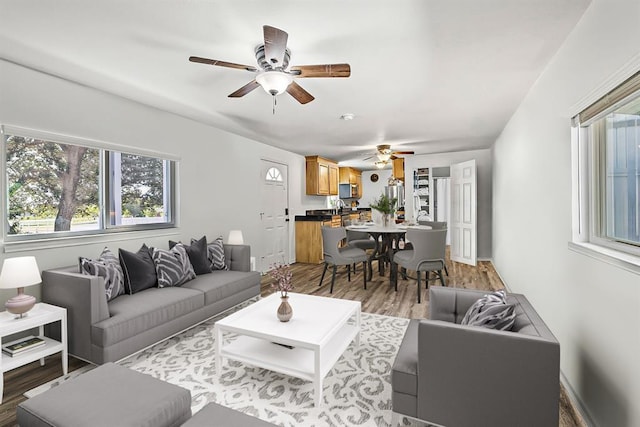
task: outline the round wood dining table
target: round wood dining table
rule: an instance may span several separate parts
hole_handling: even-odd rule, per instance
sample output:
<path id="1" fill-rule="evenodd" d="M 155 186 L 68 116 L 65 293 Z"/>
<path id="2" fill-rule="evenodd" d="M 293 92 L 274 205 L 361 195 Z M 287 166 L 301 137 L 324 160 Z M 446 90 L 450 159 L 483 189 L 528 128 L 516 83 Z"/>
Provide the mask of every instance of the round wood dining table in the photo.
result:
<path id="1" fill-rule="evenodd" d="M 379 274 L 384 276 L 385 262 L 389 262 L 391 267 L 394 252 L 399 249 L 399 242 L 404 236 L 408 229 L 416 229 L 431 230 L 432 226 L 420 225 L 391 224 L 387 226 L 373 223 L 366 223 L 363 225 L 352 225 L 345 227 L 346 230 L 362 232 L 367 232 L 372 236 L 376 243 L 376 249 L 371 259 L 378 259 Z"/>

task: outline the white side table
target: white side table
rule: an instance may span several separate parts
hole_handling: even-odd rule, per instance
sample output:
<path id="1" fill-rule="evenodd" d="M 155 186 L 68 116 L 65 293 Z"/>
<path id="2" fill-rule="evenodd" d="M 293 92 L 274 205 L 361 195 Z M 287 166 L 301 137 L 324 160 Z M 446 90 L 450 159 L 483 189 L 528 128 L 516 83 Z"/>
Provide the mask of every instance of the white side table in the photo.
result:
<path id="1" fill-rule="evenodd" d="M 38 327 L 38 335 L 46 341 L 44 345 L 14 356 L 2 353 L 0 360 L 0 404 L 2 400 L 4 386 L 4 372 L 14 369 L 40 359 L 41 366 L 43 366 L 45 357 L 61 351 L 63 375 L 67 375 L 68 367 L 67 338 L 67 309 L 45 303 L 38 303 L 22 318 L 17 318 L 12 314 L 6 311 L 0 312 L 0 347 L 3 337 Z M 61 341 L 57 341 L 44 336 L 44 325 L 58 321 L 61 321 Z"/>

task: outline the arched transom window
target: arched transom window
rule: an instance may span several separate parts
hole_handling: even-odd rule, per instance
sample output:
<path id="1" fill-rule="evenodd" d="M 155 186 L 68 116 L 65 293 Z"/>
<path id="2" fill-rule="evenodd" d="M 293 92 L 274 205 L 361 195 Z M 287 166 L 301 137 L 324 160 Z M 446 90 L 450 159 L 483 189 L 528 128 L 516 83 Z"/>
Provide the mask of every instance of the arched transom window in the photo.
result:
<path id="1" fill-rule="evenodd" d="M 282 182 L 283 180 L 282 174 L 279 169 L 275 167 L 272 167 L 267 170 L 266 177 L 265 176 L 266 181 L 278 182 Z"/>

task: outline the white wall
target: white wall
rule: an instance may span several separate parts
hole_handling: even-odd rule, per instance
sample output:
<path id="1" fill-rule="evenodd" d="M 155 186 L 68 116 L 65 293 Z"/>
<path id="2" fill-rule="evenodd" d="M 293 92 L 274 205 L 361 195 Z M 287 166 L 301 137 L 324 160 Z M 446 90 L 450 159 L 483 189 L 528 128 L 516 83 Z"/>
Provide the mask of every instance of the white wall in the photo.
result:
<path id="1" fill-rule="evenodd" d="M 370 207 L 370 204 L 380 197 L 380 195 L 384 193 L 384 187 L 386 187 L 389 179 L 392 175 L 392 168 L 385 168 L 387 169 L 376 170 L 362 171 L 362 197 L 359 201 L 360 203 L 360 207 Z M 379 178 L 376 182 L 371 182 L 371 177 L 373 174 L 377 174 Z"/>
<path id="2" fill-rule="evenodd" d="M 492 153 L 490 149 L 422 155 L 405 156 L 406 212 L 412 212 L 413 208 L 412 190 L 414 185 L 413 178 L 413 171 L 418 168 L 431 167 L 445 167 L 453 164 L 475 159 L 477 170 L 477 256 L 481 259 L 490 259 L 492 255 L 492 177 L 493 170 L 492 161 Z"/>
<path id="3" fill-rule="evenodd" d="M 640 363 L 640 279 L 637 275 L 569 250 L 568 243 L 571 238 L 571 196 L 570 117 L 584 107 L 585 98 L 605 95 L 592 93 L 621 69 L 628 68 L 627 77 L 640 68 L 640 3 L 636 0 L 594 1 L 505 128 L 494 146 L 494 181 L 493 247 L 495 266 L 511 291 L 525 294 L 561 342 L 561 370 L 598 426 L 640 426 Z"/>
<path id="4" fill-rule="evenodd" d="M 0 124 L 12 125 L 128 146 L 154 150 L 180 156 L 179 171 L 179 228 L 168 234 L 160 232 L 124 233 L 105 243 L 104 239 L 83 240 L 79 245 L 0 254 L 0 262 L 7 256 L 35 255 L 41 269 L 75 264 L 79 256 L 97 257 L 104 246 L 137 250 L 143 242 L 160 247 L 167 247 L 168 238 L 186 240 L 206 234 L 210 239 L 222 235 L 226 239 L 229 229 L 242 229 L 246 243 L 252 245 L 252 255 L 256 255 L 261 244 L 260 198 L 260 159 L 268 159 L 288 164 L 290 196 L 289 204 L 291 217 L 306 210 L 326 207 L 326 197 L 305 196 L 305 159 L 301 156 L 238 136 L 171 114 L 9 63 L 0 60 Z M 290 224 L 290 258 L 295 259 L 294 234 L 294 220 Z M 4 291 L 0 296 L 1 303 L 15 292 Z M 39 297 L 39 288 L 27 288 L 27 292 Z"/>

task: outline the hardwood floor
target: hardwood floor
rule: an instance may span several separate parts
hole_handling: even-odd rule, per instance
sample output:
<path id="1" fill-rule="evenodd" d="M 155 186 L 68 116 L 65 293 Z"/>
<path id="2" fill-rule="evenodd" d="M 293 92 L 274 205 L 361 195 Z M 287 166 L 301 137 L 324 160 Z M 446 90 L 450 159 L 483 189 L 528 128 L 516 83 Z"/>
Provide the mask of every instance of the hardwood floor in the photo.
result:
<path id="1" fill-rule="evenodd" d="M 292 264 L 294 292 L 361 301 L 363 312 L 408 318 L 426 318 L 428 313 L 428 293 L 423 290 L 422 304 L 417 304 L 415 280 L 399 280 L 397 293 L 389 286 L 388 269 L 384 277 L 379 276 L 375 261 L 373 279 L 367 283 L 367 290 L 363 289 L 362 266 L 358 265 L 358 271 L 350 277 L 352 282 L 348 282 L 345 267 L 339 268 L 333 294 L 329 293 L 331 276 L 328 270 L 322 287 L 318 287 L 323 265 Z M 16 406 L 24 400 L 23 393 L 37 386 L 52 380 L 62 375 L 59 354 L 47 358 L 44 368 L 36 362 L 5 373 L 4 380 L 5 385 L 3 402 L 0 406 L 0 426 L 14 426 Z M 449 262 L 447 266 L 450 276 L 446 277 L 448 286 L 487 290 L 498 290 L 505 287 L 490 262 L 481 262 L 475 267 Z M 586 427 L 562 388 L 561 394 L 559 427 Z M 264 297 L 272 292 L 271 285 L 272 281 L 269 276 L 263 276 L 261 289 L 261 293 Z M 69 363 L 70 372 L 87 364 L 70 356 Z"/>

